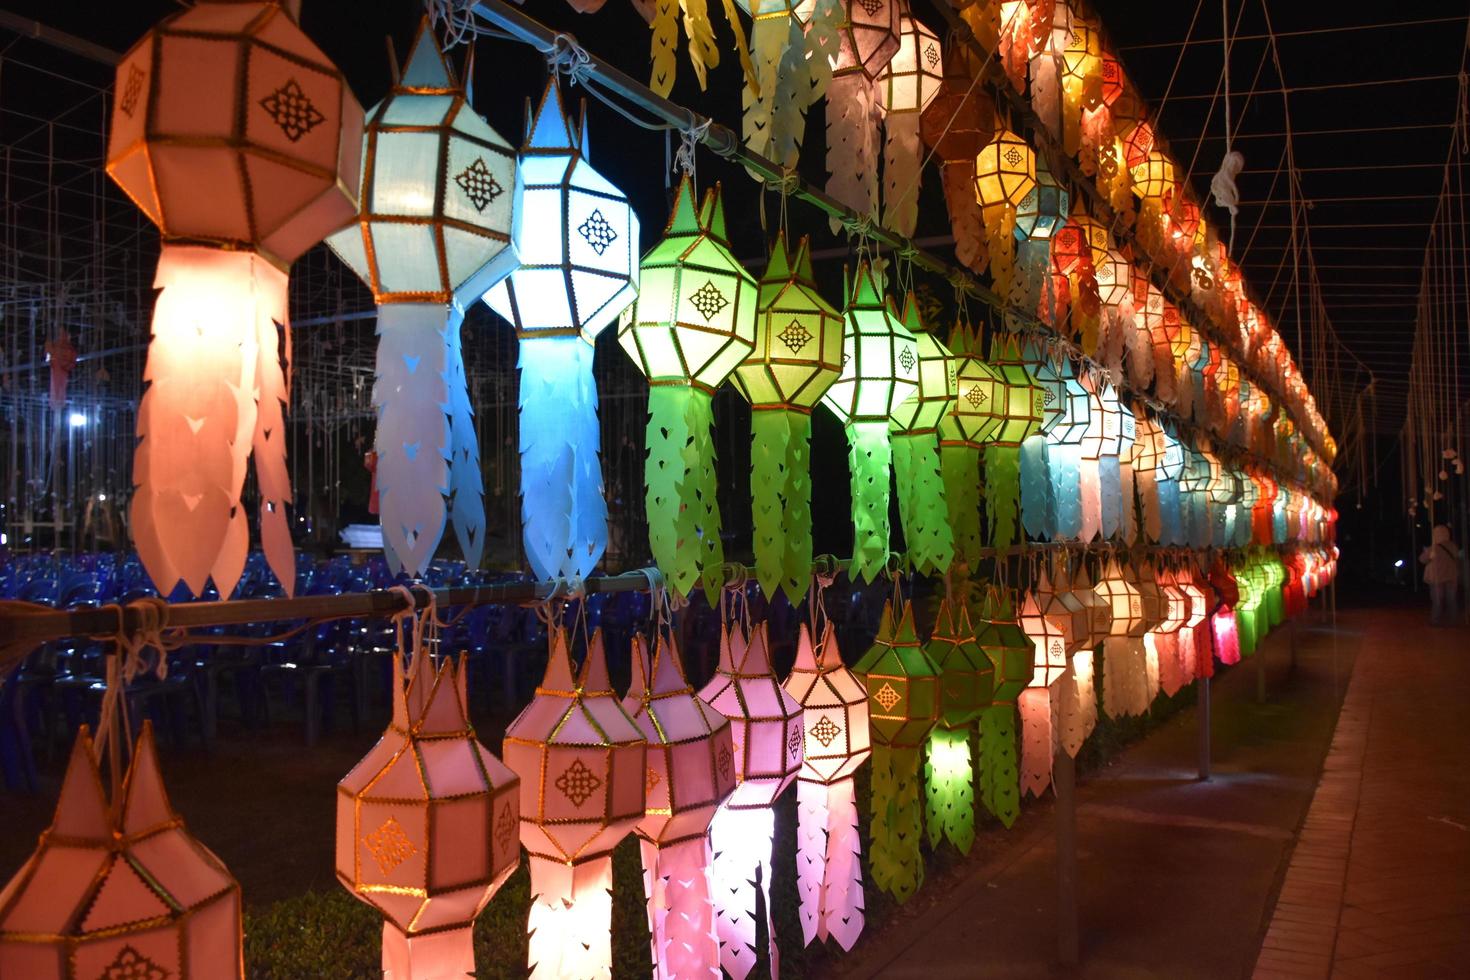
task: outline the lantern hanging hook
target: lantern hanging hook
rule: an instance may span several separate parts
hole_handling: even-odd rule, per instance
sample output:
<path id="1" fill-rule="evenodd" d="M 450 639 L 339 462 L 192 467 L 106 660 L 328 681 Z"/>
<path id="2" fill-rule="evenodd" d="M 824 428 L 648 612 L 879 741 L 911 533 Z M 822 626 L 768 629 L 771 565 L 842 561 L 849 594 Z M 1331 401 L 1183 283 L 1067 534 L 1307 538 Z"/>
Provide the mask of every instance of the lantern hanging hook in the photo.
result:
<path id="1" fill-rule="evenodd" d="M 592 74 L 591 57 L 573 36 L 560 32 L 553 37 L 550 48 L 545 51 L 548 72 L 554 75 L 563 74 L 568 77 L 570 85 L 585 84 Z"/>
<path id="2" fill-rule="evenodd" d="M 708 134 L 712 121 L 709 117 L 700 122 L 694 122 L 699 117 L 691 115 L 691 123 L 680 130 L 680 145 L 675 155 L 674 166 L 677 171 L 688 177 L 697 190 L 696 156 L 695 151 L 696 147 Z"/>

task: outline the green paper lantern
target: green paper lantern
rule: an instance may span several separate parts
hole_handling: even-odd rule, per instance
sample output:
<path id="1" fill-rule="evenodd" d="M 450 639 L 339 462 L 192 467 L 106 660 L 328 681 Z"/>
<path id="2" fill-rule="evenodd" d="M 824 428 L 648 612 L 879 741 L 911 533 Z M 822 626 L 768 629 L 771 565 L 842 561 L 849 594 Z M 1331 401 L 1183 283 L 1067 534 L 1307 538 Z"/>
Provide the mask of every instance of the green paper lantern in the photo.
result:
<path id="1" fill-rule="evenodd" d="M 968 570 L 978 567 L 983 543 L 979 519 L 980 505 L 979 463 L 981 450 L 999 428 L 1000 418 L 997 410 L 1003 403 L 1003 383 L 997 371 L 979 357 L 979 340 L 970 324 L 961 321 L 956 323 L 950 335 L 951 369 L 955 377 L 955 397 L 940 422 L 939 439 L 944 492 L 956 553 Z"/>
<path id="2" fill-rule="evenodd" d="M 621 316 L 618 341 L 651 384 L 645 477 L 650 543 L 654 558 L 675 590 L 686 595 L 701 580 L 712 605 L 723 583 L 723 560 L 712 435 L 712 395 L 755 347 L 758 291 L 754 278 L 736 260 L 729 247 L 719 184 L 709 191 L 697 210 L 692 182 L 687 175 L 680 182 L 665 236 L 641 259 L 639 297 Z"/>
<path id="3" fill-rule="evenodd" d="M 930 736 L 926 758 L 926 811 L 928 835 L 932 846 L 945 838 L 966 854 L 974 842 L 974 771 L 970 743 L 975 723 L 990 703 L 994 668 L 976 642 L 967 607 L 942 600 L 926 651 L 940 673 L 940 719 Z"/>
<path id="4" fill-rule="evenodd" d="M 981 625 L 976 635 L 977 642 L 994 666 L 992 704 L 982 715 L 980 725 L 979 797 L 983 805 L 1008 828 L 1019 814 L 1019 767 L 1017 754 L 1016 703 L 1019 696 L 1032 683 L 1034 645 L 1021 629 L 1009 601 L 993 590 L 983 604 L 980 615 Z"/>
<path id="5" fill-rule="evenodd" d="M 1017 697 L 1031 682 L 1033 673 L 1033 645 L 1020 626 L 1011 604 L 996 594 L 989 598 L 981 611 L 979 628 L 976 633 L 976 641 L 993 666 L 992 704 L 1013 705 Z"/>
<path id="6" fill-rule="evenodd" d="M 935 575 L 948 569 L 954 558 L 954 537 L 948 517 L 942 478 L 938 429 L 955 398 L 955 356 L 938 338 L 927 332 L 912 292 L 906 296 L 903 323 L 915 335 L 918 354 L 918 389 L 915 395 L 900 403 L 890 415 L 889 423 L 899 501 L 899 510 L 910 562 L 919 571 Z"/>
<path id="7" fill-rule="evenodd" d="M 991 358 L 1003 381 L 1004 405 L 1001 422 L 993 443 L 986 450 L 986 499 L 992 545 L 998 549 L 1007 549 L 1015 541 L 1020 492 L 1019 450 L 1022 443 L 1040 430 L 1044 407 L 1044 394 L 1022 359 L 1018 343 L 1013 335 L 998 342 L 999 352 Z"/>

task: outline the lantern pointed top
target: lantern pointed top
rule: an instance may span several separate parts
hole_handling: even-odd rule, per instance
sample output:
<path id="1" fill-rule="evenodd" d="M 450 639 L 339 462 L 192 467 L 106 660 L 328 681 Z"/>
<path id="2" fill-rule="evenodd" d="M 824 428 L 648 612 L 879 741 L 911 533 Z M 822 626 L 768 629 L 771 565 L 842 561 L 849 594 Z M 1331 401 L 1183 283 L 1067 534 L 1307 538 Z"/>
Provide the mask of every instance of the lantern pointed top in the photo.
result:
<path id="1" fill-rule="evenodd" d="M 911 603 L 904 602 L 897 632 L 895 639 L 897 643 L 906 644 L 914 644 L 918 643 Z"/>
<path id="2" fill-rule="evenodd" d="M 686 174 L 681 179 L 678 186 L 665 237 L 684 236 L 694 236 L 700 234 L 702 229 L 699 210 L 696 204 L 693 183 Z"/>
<path id="3" fill-rule="evenodd" d="M 746 653 L 740 672 L 747 675 L 762 675 L 774 673 L 770 655 L 766 623 L 759 623 L 752 628 Z"/>
<path id="4" fill-rule="evenodd" d="M 814 644 L 807 625 L 803 623 L 799 628 L 795 660 L 792 670 L 817 673 L 820 669 L 818 652 Z"/>
<path id="5" fill-rule="evenodd" d="M 724 244 L 728 244 L 728 235 L 722 196 L 722 185 L 718 182 L 706 192 L 700 211 L 700 224 L 707 234 Z"/>
<path id="6" fill-rule="evenodd" d="M 791 278 L 793 265 L 788 252 L 785 231 L 782 229 L 773 245 L 771 254 L 763 279 L 769 282 L 779 282 Z"/>
<path id="7" fill-rule="evenodd" d="M 564 693 L 573 691 L 576 686 L 571 664 L 567 636 L 564 629 L 558 627 L 552 634 L 548 657 L 548 662 L 541 686 L 537 693 Z"/>
<path id="8" fill-rule="evenodd" d="M 868 261 L 864 260 L 859 263 L 855 277 L 850 285 L 850 308 L 884 308 L 887 304 L 886 298 L 878 284 L 876 274 Z"/>
<path id="9" fill-rule="evenodd" d="M 163 783 L 151 722 L 145 722 L 134 750 L 125 785 L 125 801 L 121 808 L 121 831 L 125 834 L 139 834 L 168 822 L 173 814 Z"/>
<path id="10" fill-rule="evenodd" d="M 793 264 L 799 277 L 805 280 L 810 281 L 814 279 L 814 271 L 809 236 L 803 236 L 799 243 L 795 260 Z"/>
<path id="11" fill-rule="evenodd" d="M 914 292 L 910 291 L 905 294 L 902 318 L 904 325 L 916 335 L 928 332 L 928 327 L 923 321 Z"/>
<path id="12" fill-rule="evenodd" d="M 584 694 L 613 694 L 613 689 L 608 669 L 603 635 L 599 627 L 591 636 L 582 668 L 579 686 Z"/>
<path id="13" fill-rule="evenodd" d="M 99 841 L 109 839 L 112 831 L 106 796 L 97 765 L 93 744 L 88 727 L 83 725 L 78 732 L 65 773 L 50 833 L 62 837 Z"/>
<path id="14" fill-rule="evenodd" d="M 566 114 L 557 80 L 554 75 L 549 80 L 540 102 L 529 124 L 526 143 L 527 148 L 577 150 L 579 145 L 570 120 Z"/>
<path id="15" fill-rule="evenodd" d="M 957 318 L 950 332 L 947 345 L 954 354 L 960 356 L 969 355 L 972 350 L 972 333 L 967 322 Z"/>
<path id="16" fill-rule="evenodd" d="M 630 698 L 642 699 L 653 690 L 648 646 L 641 633 L 634 633 L 631 642 L 631 656 L 632 678 L 626 695 Z"/>
<path id="17" fill-rule="evenodd" d="M 950 637 L 955 636 L 957 623 L 949 599 L 941 599 L 938 609 L 932 635 L 938 637 Z M 960 605 L 961 611 L 964 605 Z"/>
<path id="18" fill-rule="evenodd" d="M 684 674 L 680 657 L 676 644 L 672 637 L 659 636 L 655 641 L 652 658 L 652 678 L 651 693 L 662 694 L 688 690 L 690 686 Z"/>
<path id="19" fill-rule="evenodd" d="M 444 56 L 434 35 L 429 17 L 425 16 L 421 21 L 399 83 L 398 88 L 413 90 L 443 90 L 457 87 L 452 70 Z"/>
<path id="20" fill-rule="evenodd" d="M 881 640 L 890 640 L 894 636 L 895 628 L 893 614 L 892 601 L 885 602 L 885 604 L 877 632 L 877 637 Z"/>

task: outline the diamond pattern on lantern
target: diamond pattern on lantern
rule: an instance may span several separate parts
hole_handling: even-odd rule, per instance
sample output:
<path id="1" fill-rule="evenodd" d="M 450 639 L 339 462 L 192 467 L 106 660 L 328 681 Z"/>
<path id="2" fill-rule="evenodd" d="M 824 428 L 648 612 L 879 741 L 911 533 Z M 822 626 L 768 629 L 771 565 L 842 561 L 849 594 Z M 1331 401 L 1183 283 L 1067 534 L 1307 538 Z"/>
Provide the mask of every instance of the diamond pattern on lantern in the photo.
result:
<path id="1" fill-rule="evenodd" d="M 733 758 L 729 747 L 722 744 L 717 757 L 717 764 L 720 774 L 724 778 L 728 779 Z"/>
<path id="2" fill-rule="evenodd" d="M 555 780 L 555 786 L 576 806 L 580 807 L 589 799 L 602 784 L 602 780 L 582 763 L 581 759 L 577 759 Z"/>
<path id="3" fill-rule="evenodd" d="M 931 42 L 925 47 L 924 56 L 931 69 L 936 68 L 940 60 L 940 55 L 935 45 Z"/>
<path id="4" fill-rule="evenodd" d="M 119 110 L 128 117 L 132 117 L 142 90 L 146 74 L 135 65 L 130 65 L 129 74 L 119 105 Z"/>
<path id="5" fill-rule="evenodd" d="M 651 793 L 660 782 L 661 778 L 656 770 L 650 767 L 646 773 L 646 790 Z"/>
<path id="6" fill-rule="evenodd" d="M 792 728 L 788 737 L 788 753 L 794 758 L 799 756 L 803 740 L 803 736 L 800 728 Z"/>
<path id="7" fill-rule="evenodd" d="M 824 714 L 810 730 L 810 734 L 819 741 L 824 748 L 830 747 L 832 743 L 841 733 L 841 728 Z"/>
<path id="8" fill-rule="evenodd" d="M 885 711 L 892 711 L 893 707 L 901 700 L 901 695 L 886 681 L 882 687 L 874 696 Z"/>
<path id="9" fill-rule="evenodd" d="M 690 296 L 689 301 L 704 317 L 708 322 L 724 308 L 729 302 L 711 281 L 707 280 L 699 289 Z"/>
<path id="10" fill-rule="evenodd" d="M 388 874 L 415 853 L 415 847 L 395 818 L 390 817 L 374 831 L 364 837 L 363 841 L 383 874 Z"/>
<path id="11" fill-rule="evenodd" d="M 987 401 L 987 395 L 979 385 L 973 385 L 968 391 L 965 396 L 966 400 L 977 410 Z"/>
<path id="12" fill-rule="evenodd" d="M 784 345 L 794 354 L 798 353 L 812 340 L 812 334 L 794 318 L 778 336 Z"/>
<path id="13" fill-rule="evenodd" d="M 916 362 L 916 358 L 912 348 L 906 347 L 899 353 L 898 360 L 906 372 L 913 372 Z"/>
<path id="14" fill-rule="evenodd" d="M 503 189 L 489 169 L 483 157 L 477 157 L 475 161 L 469 165 L 454 178 L 477 211 L 481 212 L 502 193 Z"/>
<path id="15" fill-rule="evenodd" d="M 97 980 L 169 980 L 170 972 L 154 963 L 131 946 L 124 946 L 112 963 L 105 968 Z"/>
<path id="16" fill-rule="evenodd" d="M 617 237 L 617 233 L 607 221 L 600 210 L 594 210 L 584 222 L 578 227 L 578 231 L 600 257 Z"/>
<path id="17" fill-rule="evenodd" d="M 518 830 L 518 822 L 513 814 L 509 798 L 502 806 L 500 814 L 497 820 L 496 841 L 503 848 L 508 846 Z"/>
<path id="18" fill-rule="evenodd" d="M 283 86 L 260 100 L 260 104 L 272 118 L 291 142 L 296 142 L 325 120 L 325 116 L 317 110 L 295 79 L 291 77 Z"/>
<path id="19" fill-rule="evenodd" d="M 1056 399 L 1056 394 L 1054 389 L 1050 387 L 1045 389 L 1043 397 L 1044 404 L 1051 405 L 1055 403 Z"/>
<path id="20" fill-rule="evenodd" d="M 1012 166 L 1016 166 L 1022 161 L 1022 156 L 1019 150 L 1015 146 L 1009 147 L 1004 156 L 1006 162 Z"/>
<path id="21" fill-rule="evenodd" d="M 884 5 L 882 0 L 858 0 L 859 4 L 870 18 L 876 16 L 878 12 L 882 10 Z"/>

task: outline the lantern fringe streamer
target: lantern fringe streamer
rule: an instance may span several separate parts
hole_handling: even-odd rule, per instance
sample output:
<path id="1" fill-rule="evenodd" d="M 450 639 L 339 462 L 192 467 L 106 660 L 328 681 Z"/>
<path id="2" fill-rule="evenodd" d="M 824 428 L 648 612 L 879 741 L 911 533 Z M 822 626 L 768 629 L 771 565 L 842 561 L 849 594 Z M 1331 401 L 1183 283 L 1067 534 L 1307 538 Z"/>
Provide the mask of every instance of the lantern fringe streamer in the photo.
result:
<path id="1" fill-rule="evenodd" d="M 1097 708 L 1094 681 L 1094 651 L 1085 648 L 1074 655 L 1067 672 L 1058 684 L 1056 694 L 1060 701 L 1057 740 L 1062 749 L 1074 758 L 1095 728 L 1097 720 Z"/>
<path id="2" fill-rule="evenodd" d="M 1021 512 L 1022 525 L 1027 535 L 1037 538 L 1052 538 L 1055 533 L 1055 523 L 1053 519 L 1053 488 L 1048 462 L 1048 446 L 1044 436 L 1034 435 L 1024 441 L 1019 450 L 1019 469 Z"/>
<path id="3" fill-rule="evenodd" d="M 1145 644 L 1152 647 L 1158 666 L 1158 681 L 1160 689 L 1168 696 L 1174 696 L 1190 678 L 1186 676 L 1182 660 L 1178 632 L 1172 633 L 1150 633 L 1145 638 Z"/>
<path id="4" fill-rule="evenodd" d="M 957 260 L 976 274 L 984 273 L 989 265 L 989 258 L 982 210 L 976 198 L 974 161 L 942 162 L 941 171 L 942 184 L 951 222 Z"/>
<path id="5" fill-rule="evenodd" d="M 998 549 L 1008 548 L 1015 542 L 1020 488 L 1019 447 L 992 444 L 985 447 L 985 485 L 986 507 L 992 546 Z"/>
<path id="6" fill-rule="evenodd" d="M 746 84 L 742 93 L 744 112 L 742 122 L 744 141 L 749 148 L 786 167 L 795 167 L 803 133 L 810 82 L 805 41 L 800 23 L 793 14 L 780 15 L 766 10 L 767 0 L 751 0 L 754 20 L 751 32 L 751 45 L 756 85 Z"/>
<path id="7" fill-rule="evenodd" d="M 844 0 L 816 0 L 815 7 L 805 29 L 803 58 L 810 73 L 810 91 L 808 105 L 812 105 L 826 94 L 833 80 L 832 65 L 840 52 L 839 26 L 845 15 Z"/>
<path id="8" fill-rule="evenodd" d="M 702 977 L 711 980 L 718 977 L 718 944 L 710 879 L 711 850 L 707 835 L 700 835 L 661 846 L 646 840 L 640 840 L 655 980 Z"/>
<path id="9" fill-rule="evenodd" d="M 1052 525 L 1052 537 L 1059 539 L 1079 539 L 1083 528 L 1080 447 L 1067 445 L 1049 445 L 1047 453 L 1047 459 L 1050 481 L 1052 510 L 1054 514 Z"/>
<path id="10" fill-rule="evenodd" d="M 1061 94 L 1058 79 L 1058 60 L 1051 52 L 1043 52 L 1030 59 L 1029 70 L 1031 86 L 1031 101 L 1033 109 L 1053 139 L 1061 139 Z"/>
<path id="11" fill-rule="evenodd" d="M 980 521 L 979 449 L 961 444 L 943 444 L 940 449 L 942 478 L 944 483 L 944 493 L 956 555 L 971 570 L 978 569 L 983 543 Z"/>
<path id="12" fill-rule="evenodd" d="M 483 480 L 480 465 L 478 440 L 464 362 L 461 335 L 463 313 L 456 304 L 450 306 L 446 331 L 449 404 L 450 412 L 450 514 L 458 543 L 468 568 L 477 570 L 482 563 L 486 522 L 483 498 Z"/>
<path id="13" fill-rule="evenodd" d="M 1015 707 L 1010 704 L 996 704 L 986 709 L 980 718 L 979 767 L 980 799 L 985 808 L 1007 828 L 1012 826 L 1019 813 L 1019 781 L 1015 724 Z"/>
<path id="14" fill-rule="evenodd" d="M 1121 525 L 1121 532 L 1125 542 L 1132 544 L 1138 540 L 1138 525 L 1136 513 L 1134 473 L 1130 458 L 1119 457 Z"/>
<path id="15" fill-rule="evenodd" d="M 287 521 L 287 506 L 291 501 L 283 416 L 287 401 L 290 351 L 286 276 L 254 253 L 165 244 L 154 283 L 161 291 L 156 302 L 137 424 L 139 441 L 134 454 L 134 481 L 138 487 L 131 506 L 133 536 L 142 561 L 160 594 L 167 596 L 182 579 L 196 596 L 202 595 L 211 577 L 222 598 L 232 593 L 242 573 L 249 548 L 249 530 L 240 497 L 252 448 L 259 485 L 262 541 L 270 567 L 289 596 L 295 585 L 294 558 Z"/>
<path id="16" fill-rule="evenodd" d="M 519 433 L 521 470 L 523 540 L 528 561 L 539 580 L 585 578 L 590 575 L 604 553 L 607 538 L 606 507 L 599 450 L 601 438 L 596 385 L 592 372 L 594 348 L 577 335 L 520 339 Z"/>
<path id="17" fill-rule="evenodd" d="M 849 573 L 870 582 L 885 569 L 888 557 L 890 536 L 889 519 L 892 452 L 887 421 L 849 421 L 845 426 L 849 442 L 849 459 L 854 529 L 853 557 Z"/>
<path id="18" fill-rule="evenodd" d="M 1080 526 L 1078 539 L 1083 542 L 1090 542 L 1102 532 L 1102 492 L 1100 471 L 1101 467 L 1101 459 L 1084 457 L 1080 460 L 1079 467 Z"/>
<path id="19" fill-rule="evenodd" d="M 376 439 L 381 526 L 385 543 L 409 575 L 420 576 L 427 570 L 443 534 L 449 489 L 450 421 L 445 408 L 451 405 L 447 308 L 441 304 L 395 303 L 378 307 L 377 375 L 373 398 L 378 417 Z"/>
<path id="20" fill-rule="evenodd" d="M 1146 714 L 1152 701 L 1147 668 L 1147 656 L 1141 637 L 1108 637 L 1104 642 L 1103 710 L 1113 719 L 1129 715 Z"/>
<path id="21" fill-rule="evenodd" d="M 778 952 L 770 910 L 771 850 L 774 833 L 774 812 L 769 806 L 735 810 L 722 805 L 712 819 L 709 836 L 712 848 L 711 877 L 713 882 L 720 965 L 735 980 L 743 980 L 757 963 L 756 890 L 762 892 L 769 940 L 770 975 L 778 976 Z"/>
<path id="22" fill-rule="evenodd" d="M 825 189 L 829 196 L 861 215 L 877 216 L 879 203 L 878 156 L 879 124 L 882 114 L 873 82 L 860 71 L 855 70 L 831 79 L 826 102 L 828 180 Z M 835 235 L 841 226 L 840 218 L 832 217 L 829 222 Z"/>
<path id="23" fill-rule="evenodd" d="M 1021 760 L 1020 778 L 1022 792 L 1039 798 L 1051 784 L 1052 774 L 1053 745 L 1055 736 L 1054 716 L 1057 708 L 1057 699 L 1053 697 L 1049 687 L 1027 687 L 1018 695 L 1017 706 L 1022 721 Z"/>
<path id="24" fill-rule="evenodd" d="M 1115 454 L 1103 454 L 1100 459 L 1098 469 L 1101 509 L 1101 533 L 1104 538 L 1111 538 L 1119 533 L 1122 520 L 1122 488 L 1120 464 L 1120 457 Z"/>
<path id="25" fill-rule="evenodd" d="M 909 559 L 915 569 L 926 574 L 937 575 L 948 569 L 954 559 L 954 539 L 948 517 L 937 434 L 928 432 L 914 434 L 896 433 L 891 436 L 894 470 L 899 498 L 899 509 Z"/>
<path id="26" fill-rule="evenodd" d="M 611 980 L 612 864 L 609 855 L 570 868 L 558 862 L 531 853 L 529 859 L 533 899 L 529 915 L 528 959 L 530 980 L 556 980 L 567 977 Z"/>
<path id="27" fill-rule="evenodd" d="M 772 597 L 783 588 L 793 605 L 800 603 L 808 584 L 812 558 L 809 458 L 810 415 L 802 412 L 777 409 L 752 411 L 752 470 L 751 474 L 753 545 L 757 578 L 765 596 Z"/>
<path id="28" fill-rule="evenodd" d="M 712 399 L 708 392 L 687 386 L 657 385 L 649 390 L 648 454 L 645 463 L 646 504 L 651 550 L 669 582 L 681 594 L 688 594 L 701 579 L 712 604 L 722 584 L 723 547 L 719 535 L 720 517 L 716 496 L 715 459 L 711 431 L 713 424 Z"/>
<path id="29" fill-rule="evenodd" d="M 941 840 L 949 840 L 961 853 L 968 854 L 975 840 L 975 812 L 974 767 L 971 756 L 970 740 L 971 726 L 949 729 L 941 726 L 934 729 L 929 738 L 925 764 L 927 834 L 931 847 L 937 847 Z"/>
<path id="30" fill-rule="evenodd" d="M 808 945 L 816 939 L 834 938 L 844 950 L 851 950 L 864 928 L 864 901 L 861 862 L 861 852 L 854 780 L 849 777 L 827 784 L 804 780 L 797 780 L 798 814 L 798 834 L 797 869 L 801 919 L 804 941 Z"/>
<path id="31" fill-rule="evenodd" d="M 1186 537 L 1182 526 L 1180 493 L 1177 479 L 1159 477 L 1156 481 L 1160 524 L 1160 542 L 1166 545 L 1181 546 L 1185 544 Z"/>
<path id="32" fill-rule="evenodd" d="M 912 237 L 917 224 L 921 181 L 922 146 L 920 138 L 920 112 L 900 112 L 886 114 L 884 126 L 884 205 L 883 222 L 884 226 L 906 237 Z"/>
<path id="33" fill-rule="evenodd" d="M 891 895 L 900 903 L 906 902 L 922 884 L 924 869 L 920 846 L 924 831 L 924 812 L 920 797 L 919 749 L 874 745 L 872 751 L 872 777 L 869 863 L 874 884 Z"/>
<path id="34" fill-rule="evenodd" d="M 1142 512 L 1144 533 L 1149 542 L 1162 543 L 1163 526 L 1162 522 L 1161 499 L 1159 483 L 1155 469 L 1145 467 L 1137 472 L 1135 486 Z"/>

